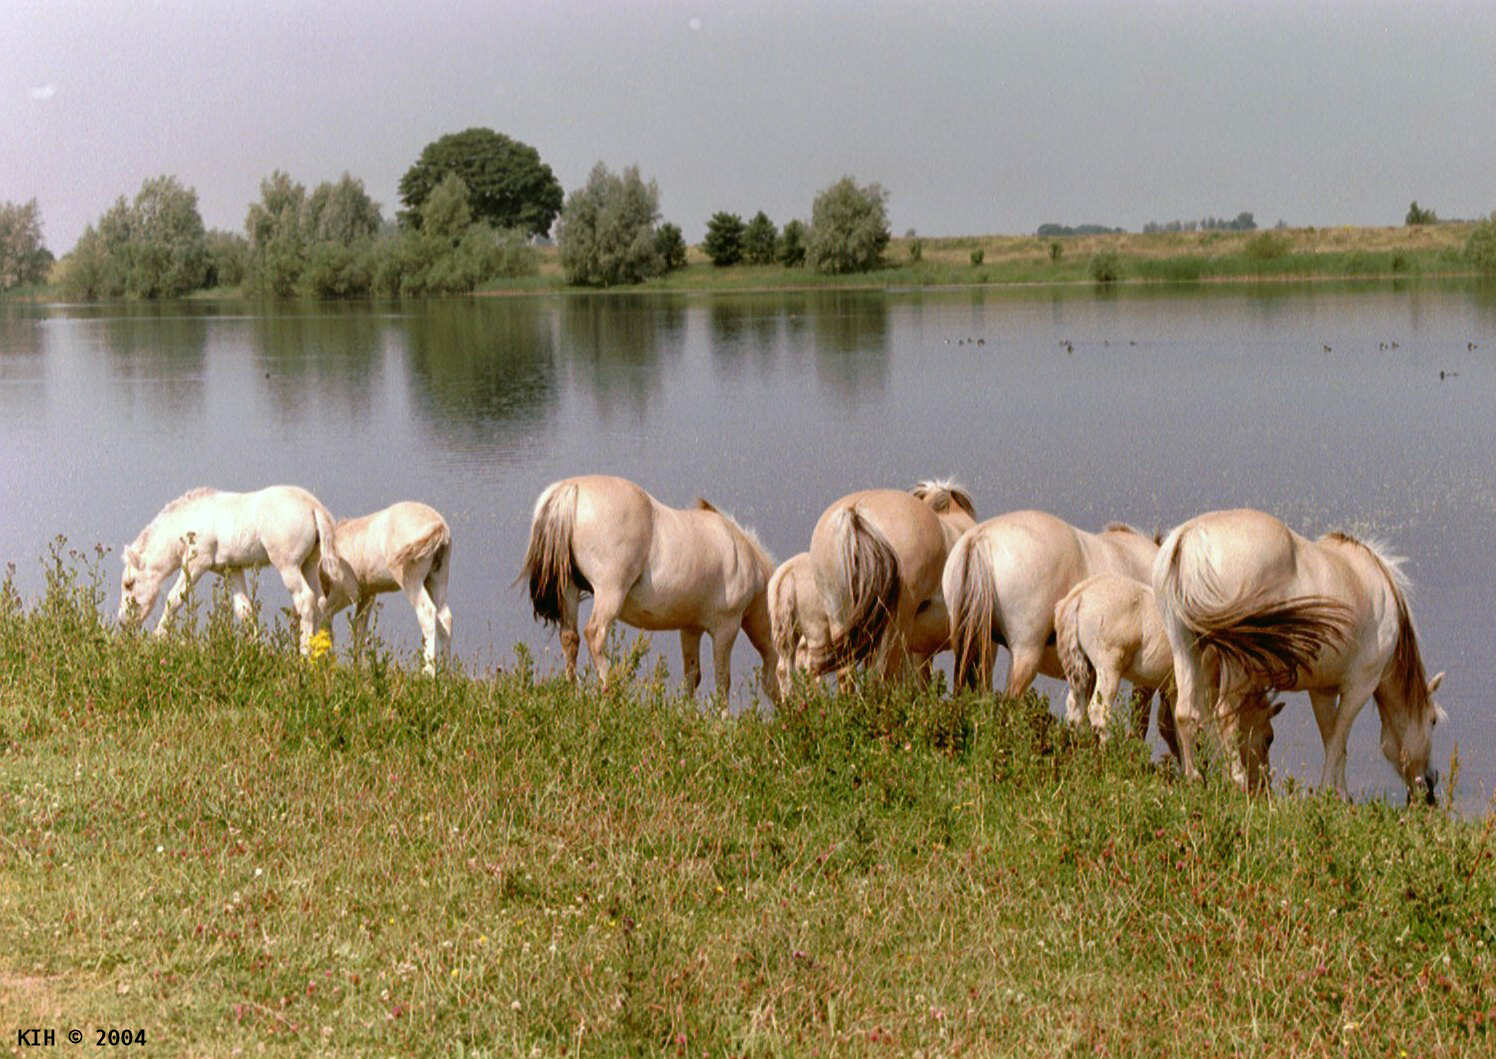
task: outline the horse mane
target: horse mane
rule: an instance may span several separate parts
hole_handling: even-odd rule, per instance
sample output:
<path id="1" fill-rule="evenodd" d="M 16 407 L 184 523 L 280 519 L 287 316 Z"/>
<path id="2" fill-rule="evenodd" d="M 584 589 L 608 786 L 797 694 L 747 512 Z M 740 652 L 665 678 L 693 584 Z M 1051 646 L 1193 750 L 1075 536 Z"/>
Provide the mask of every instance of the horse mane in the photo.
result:
<path id="1" fill-rule="evenodd" d="M 153 528 L 162 517 L 176 511 L 192 502 L 221 492 L 216 487 L 200 486 L 191 489 L 165 504 L 145 527 L 140 532 L 130 546 L 137 551 L 142 551 L 148 542 Z"/>
<path id="2" fill-rule="evenodd" d="M 1133 526 L 1129 523 L 1118 521 L 1114 521 L 1106 524 L 1103 528 L 1102 533 L 1127 533 L 1147 538 L 1151 535 Z M 1155 545 L 1162 545 L 1164 534 L 1160 531 L 1156 531 L 1150 536 Z"/>
<path id="3" fill-rule="evenodd" d="M 1394 598 L 1398 623 L 1397 637 L 1387 676 L 1409 704 L 1421 711 L 1435 709 L 1428 689 L 1428 681 L 1407 599 L 1411 584 L 1402 568 L 1404 558 L 1390 553 L 1382 542 L 1360 539 L 1340 531 L 1332 531 L 1321 539 L 1360 548 L 1374 561 L 1386 579 Z"/>
<path id="4" fill-rule="evenodd" d="M 744 526 L 730 514 L 721 510 L 704 498 L 697 497 L 694 505 L 695 509 L 719 515 L 750 547 L 764 565 L 772 572 L 777 565 L 773 556 L 763 544 L 754 529 Z"/>
<path id="5" fill-rule="evenodd" d="M 953 504 L 963 510 L 972 518 L 976 518 L 973 501 L 968 491 L 953 478 L 922 480 L 909 490 L 911 494 L 928 504 L 936 513 L 944 513 Z"/>

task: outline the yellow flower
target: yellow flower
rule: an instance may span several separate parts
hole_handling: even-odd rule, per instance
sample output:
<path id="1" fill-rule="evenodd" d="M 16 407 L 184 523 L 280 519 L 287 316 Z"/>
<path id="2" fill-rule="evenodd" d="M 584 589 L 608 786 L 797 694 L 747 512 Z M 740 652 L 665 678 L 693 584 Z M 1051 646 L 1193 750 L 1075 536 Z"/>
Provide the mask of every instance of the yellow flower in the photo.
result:
<path id="1" fill-rule="evenodd" d="M 329 630 L 323 629 L 316 632 L 310 639 L 308 643 L 308 653 L 307 657 L 309 662 L 317 662 L 332 649 L 332 638 Z"/>

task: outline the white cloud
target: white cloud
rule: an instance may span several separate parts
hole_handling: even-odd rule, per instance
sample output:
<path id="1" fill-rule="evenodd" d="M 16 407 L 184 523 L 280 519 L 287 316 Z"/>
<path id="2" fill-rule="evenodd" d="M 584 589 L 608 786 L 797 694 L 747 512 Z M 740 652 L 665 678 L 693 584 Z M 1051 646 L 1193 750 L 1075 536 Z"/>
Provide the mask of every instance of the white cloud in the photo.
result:
<path id="1" fill-rule="evenodd" d="M 49 100 L 55 95 L 57 90 L 55 84 L 51 83 L 47 83 L 39 86 L 32 87 L 29 91 L 29 95 L 32 100 L 43 101 Z"/>

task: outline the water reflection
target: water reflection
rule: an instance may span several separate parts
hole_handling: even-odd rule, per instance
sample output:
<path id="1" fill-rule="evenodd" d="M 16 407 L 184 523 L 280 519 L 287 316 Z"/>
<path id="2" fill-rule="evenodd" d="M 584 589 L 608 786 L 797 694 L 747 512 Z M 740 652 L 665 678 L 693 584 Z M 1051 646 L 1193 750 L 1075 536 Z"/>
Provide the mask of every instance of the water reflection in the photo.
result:
<path id="1" fill-rule="evenodd" d="M 607 422 L 624 410 L 640 425 L 661 391 L 665 371 L 680 360 L 685 329 L 685 308 L 682 299 L 627 295 L 597 295 L 564 299 L 559 310 L 561 342 L 567 364 L 591 394 L 598 417 Z"/>
<path id="2" fill-rule="evenodd" d="M 823 389 L 829 389 L 844 403 L 853 404 L 882 398 L 888 381 L 888 298 L 880 293 L 834 292 L 817 297 L 810 306 L 817 379 Z"/>
<path id="3" fill-rule="evenodd" d="M 777 354 L 782 322 L 785 315 L 785 302 L 780 298 L 749 297 L 714 298 L 709 309 L 712 358 L 719 367 L 731 371 L 749 369 L 764 370 L 771 367 Z"/>
<path id="4" fill-rule="evenodd" d="M 179 420 L 201 418 L 206 405 L 206 353 L 211 319 L 199 311 L 185 311 L 179 306 L 137 305 L 92 312 L 80 321 L 55 321 L 47 330 L 49 348 L 58 350 L 60 359 L 102 353 L 116 386 L 128 403 L 149 418 Z M 91 364 L 76 366 L 91 376 Z"/>
<path id="5" fill-rule="evenodd" d="M 371 413 L 379 378 L 379 348 L 384 319 L 369 312 L 367 307 L 331 303 L 300 312 L 271 312 L 253 317 L 249 337 L 259 362 L 248 366 L 257 370 L 276 419 L 283 424 L 294 425 L 335 408 L 338 412 L 364 418 Z"/>

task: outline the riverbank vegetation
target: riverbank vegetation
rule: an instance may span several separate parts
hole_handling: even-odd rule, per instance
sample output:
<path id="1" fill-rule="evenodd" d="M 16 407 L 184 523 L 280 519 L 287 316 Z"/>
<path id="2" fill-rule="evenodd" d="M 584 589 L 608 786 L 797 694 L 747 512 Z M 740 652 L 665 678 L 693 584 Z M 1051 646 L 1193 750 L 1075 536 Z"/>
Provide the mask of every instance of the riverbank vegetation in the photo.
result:
<path id="1" fill-rule="evenodd" d="M 155 639 L 121 635 L 99 616 L 107 594 L 100 563 L 57 546 L 37 601 L 0 586 L 0 849 L 0 1007 L 19 1025 L 140 1028 L 160 1053 L 622 1054 L 1027 1054 L 1460 1055 L 1491 1050 L 1496 1021 L 1496 874 L 1490 870 L 1493 820 L 1373 803 L 1349 805 L 1282 784 L 1274 797 L 1249 799 L 1219 781 L 1184 785 L 1150 762 L 1147 747 L 1123 737 L 1103 746 L 1064 728 L 1038 697 L 1017 702 L 873 688 L 837 696 L 800 688 L 778 712 L 680 700 L 662 675 L 641 673 L 610 694 L 540 674 L 524 649 L 504 671 L 426 679 L 383 649 L 357 669 L 329 656 L 305 663 L 282 627 L 255 640 L 233 630 L 225 603 L 201 604 L 200 632 Z"/>

